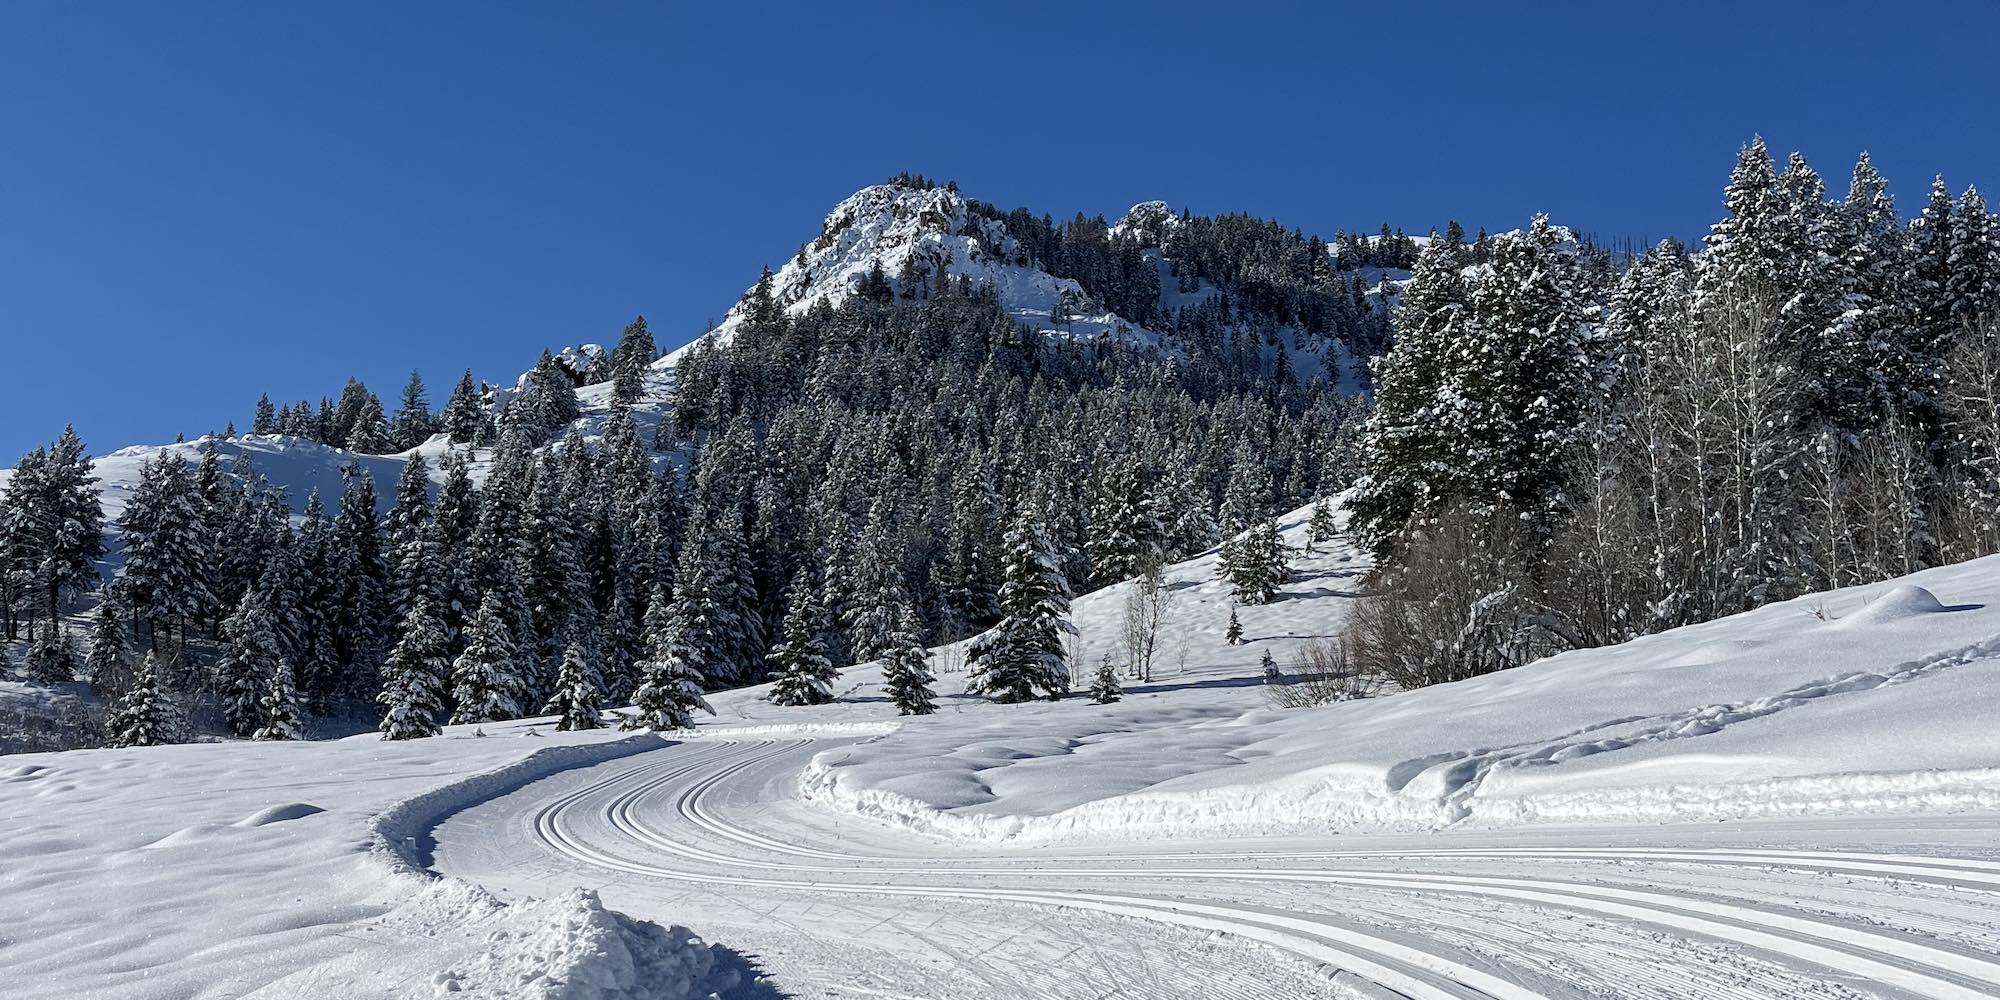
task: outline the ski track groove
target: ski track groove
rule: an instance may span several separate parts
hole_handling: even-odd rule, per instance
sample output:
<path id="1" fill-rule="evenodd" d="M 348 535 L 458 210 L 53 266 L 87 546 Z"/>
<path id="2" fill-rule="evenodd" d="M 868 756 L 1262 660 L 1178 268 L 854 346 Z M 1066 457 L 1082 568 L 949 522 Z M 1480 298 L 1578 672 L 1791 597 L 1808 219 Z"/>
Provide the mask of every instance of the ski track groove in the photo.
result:
<path id="1" fill-rule="evenodd" d="M 1286 952 L 1417 1000 L 1547 1000 L 1512 974 L 1518 969 L 1545 972 L 1564 953 L 1512 951 L 1504 976 L 1459 960 L 1477 953 L 1463 946 L 1439 951 L 1362 932 L 1312 912 L 1183 897 L 1166 898 L 1066 885 L 1056 890 L 1008 886 L 1004 880 L 1173 878 L 1195 885 L 1286 884 L 1478 898 L 1660 929 L 1680 938 L 1715 941 L 1777 960 L 1779 967 L 1831 972 L 1835 982 L 1871 982 L 1901 994 L 1956 1000 L 1987 1000 L 2000 995 L 2000 965 L 1971 950 L 1937 947 L 1918 936 L 1709 893 L 1688 894 L 1510 875 L 1472 875 L 1400 870 L 1210 867 L 1230 862 L 1571 861 L 1807 871 L 2000 895 L 2000 861 L 1905 854 L 1747 848 L 1506 848 L 1419 850 L 1174 853 L 1038 857 L 1014 867 L 967 867 L 961 858 L 950 859 L 952 877 L 980 880 L 977 885 L 927 884 L 906 877 L 935 877 L 943 857 L 859 855 L 787 843 L 732 824 L 713 811 L 709 799 L 739 774 L 813 744 L 811 737 L 692 741 L 670 759 L 624 768 L 549 799 L 527 817 L 532 835 L 557 853 L 588 865 L 649 878 L 797 892 L 960 899 L 1095 911 L 1230 936 Z M 1008 939 L 977 955 L 960 955 L 943 942 L 902 929 L 954 960 L 959 971 L 1008 995 L 1060 995 L 1070 953 L 1046 972 L 1010 965 L 1008 974 L 1031 981 L 995 982 L 986 955 L 1006 952 Z M 1745 1000 L 1792 995 L 1778 976 L 1738 967 L 1736 981 L 1697 980 L 1675 969 L 1675 981 L 1691 995 Z M 677 819 L 726 845 L 803 861 L 768 860 L 722 853 L 669 837 L 638 816 L 639 807 L 665 794 Z M 588 839 L 592 825 L 655 853 L 747 874 L 682 869 L 635 859 Z M 1602 954 L 1604 982 L 1661 985 L 1659 968 L 1612 952 Z M 1188 970 L 1174 969 L 1161 990 L 1200 989 Z M 1089 867 L 1122 862 L 1136 867 Z"/>

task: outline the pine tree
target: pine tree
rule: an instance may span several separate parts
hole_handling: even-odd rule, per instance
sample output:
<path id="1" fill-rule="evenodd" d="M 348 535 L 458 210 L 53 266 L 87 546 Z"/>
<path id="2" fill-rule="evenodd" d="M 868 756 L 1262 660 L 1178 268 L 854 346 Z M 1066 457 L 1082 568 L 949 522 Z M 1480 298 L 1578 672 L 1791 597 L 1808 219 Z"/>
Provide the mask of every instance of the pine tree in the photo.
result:
<path id="1" fill-rule="evenodd" d="M 354 414 L 354 419 L 346 439 L 346 447 L 350 450 L 362 454 L 380 455 L 397 450 L 394 436 L 379 399 L 372 394 L 367 394 Z"/>
<path id="2" fill-rule="evenodd" d="M 225 720 L 237 736 L 249 736 L 265 721 L 263 685 L 275 674 L 284 653 L 277 634 L 277 629 L 263 592 L 253 587 L 246 590 L 233 613 L 223 623 L 222 632 L 228 643 L 225 655 L 215 664 L 214 687 L 223 699 Z"/>
<path id="3" fill-rule="evenodd" d="M 435 419 L 430 411 L 424 382 L 419 372 L 413 369 L 402 395 L 401 403 L 391 428 L 391 436 L 395 450 L 412 449 L 428 440 L 437 429 Z"/>
<path id="4" fill-rule="evenodd" d="M 1230 608 L 1225 634 L 1226 644 L 1233 646 L 1241 644 L 1243 640 L 1244 631 L 1233 604 Z"/>
<path id="5" fill-rule="evenodd" d="M 1309 519 L 1306 550 L 1310 552 L 1317 543 L 1337 537 L 1338 528 L 1328 499 L 1322 498 L 1314 503 Z"/>
<path id="6" fill-rule="evenodd" d="M 280 426 L 276 410 L 267 394 L 260 394 L 253 419 L 252 434 L 259 435 L 268 435 L 280 433 Z"/>
<path id="7" fill-rule="evenodd" d="M 483 444 L 491 434 L 490 421 L 479 391 L 470 369 L 466 369 L 455 387 L 440 417 L 441 428 L 454 444 Z"/>
<path id="8" fill-rule="evenodd" d="M 1032 505 L 1018 517 L 1008 536 L 1004 581 L 1000 593 L 1001 622 L 968 646 L 967 663 L 970 673 L 968 688 L 1004 703 L 1027 701 L 1039 694 L 1055 701 L 1068 691 L 1069 683 L 1064 636 L 1075 631 L 1069 620 L 1069 591 L 1058 554 L 1046 535 L 1039 510 Z"/>
<path id="9" fill-rule="evenodd" d="M 449 664 L 445 637 L 431 610 L 428 600 L 420 597 L 413 605 L 403 622 L 401 639 L 392 651 L 384 668 L 384 685 L 377 699 L 385 710 L 380 729 L 385 739 L 396 740 L 435 736 L 441 731 L 437 720 L 444 710 L 443 697 Z"/>
<path id="10" fill-rule="evenodd" d="M 809 578 L 802 576 L 793 582 L 790 607 L 784 620 L 783 642 L 767 656 L 768 670 L 774 679 L 769 698 L 775 704 L 785 706 L 816 705 L 832 701 L 832 685 L 838 675 L 826 655 L 822 634 L 823 624 L 817 589 Z"/>
<path id="11" fill-rule="evenodd" d="M 611 357 L 611 363 L 614 399 L 627 403 L 637 402 L 643 393 L 645 372 L 658 355 L 657 347 L 642 315 L 626 327 Z"/>
<path id="12" fill-rule="evenodd" d="M 465 647 L 453 663 L 452 678 L 453 724 L 491 722 L 514 718 L 520 714 L 519 701 L 520 685 L 514 638 L 506 619 L 502 602 L 497 594 L 487 593 L 465 634 Z"/>
<path id="13" fill-rule="evenodd" d="M 573 731 L 599 728 L 599 695 L 596 669 L 589 662 L 587 653 L 579 641 L 571 641 L 566 645 L 556 683 L 556 693 L 542 711 L 557 716 L 556 728 L 560 731 Z"/>
<path id="14" fill-rule="evenodd" d="M 1231 548 L 1227 574 L 1235 601 L 1255 605 L 1269 603 L 1277 594 L 1282 584 L 1289 578 L 1288 553 L 1275 521 L 1267 521 L 1236 541 Z"/>
<path id="15" fill-rule="evenodd" d="M 148 623 L 152 649 L 161 649 L 162 639 L 206 618 L 215 601 L 207 583 L 210 552 L 184 458 L 171 448 L 142 466 L 140 480 L 128 503 L 121 523 L 125 565 L 122 583 L 133 602 L 135 615 Z"/>
<path id="16" fill-rule="evenodd" d="M 102 596 L 93 620 L 90 649 L 85 664 L 89 681 L 100 695 L 121 695 L 129 681 L 132 654 L 129 630 L 120 604 L 110 592 Z"/>
<path id="17" fill-rule="evenodd" d="M 326 662 L 345 671 L 339 681 L 349 695 L 364 697 L 374 692 L 391 618 L 388 608 L 391 575 L 382 550 L 382 539 L 377 517 L 376 488 L 371 474 L 355 464 L 343 469 L 344 487 L 339 509 L 322 556 L 326 591 L 322 608 L 332 640 L 332 654 Z"/>
<path id="18" fill-rule="evenodd" d="M 138 747 L 162 745 L 171 742 L 171 708 L 160 688 L 159 671 L 154 652 L 149 651 L 144 656 L 130 686 L 107 720 L 108 745 L 112 747 Z"/>
<path id="19" fill-rule="evenodd" d="M 44 624 L 36 633 L 28 651 L 26 666 L 29 678 L 41 684 L 67 683 L 76 680 L 77 665 L 74 655 L 53 619 Z"/>
<path id="20" fill-rule="evenodd" d="M 914 611 L 905 603 L 897 608 L 897 626 L 881 662 L 885 692 L 900 715 L 928 715 L 936 711 L 935 698 L 930 686 L 933 680 L 927 665 L 927 652 L 916 637 Z"/>
<path id="21" fill-rule="evenodd" d="M 268 741 L 291 741 L 304 739 L 303 709 L 299 701 L 292 669 L 288 661 L 279 658 L 272 674 L 268 689 L 262 701 L 263 722 L 253 735 L 254 739 Z"/>
<path id="22" fill-rule="evenodd" d="M 628 729 L 650 728 L 661 731 L 692 728 L 694 709 L 714 713 L 701 694 L 704 680 L 700 667 L 701 649 L 689 639 L 689 624 L 681 597 L 669 598 L 663 584 L 656 584 L 650 598 L 644 626 L 648 656 L 638 665 L 642 682 L 634 696 L 636 714 L 623 725 Z"/>
<path id="23" fill-rule="evenodd" d="M 1120 679 L 1109 654 L 1105 654 L 1100 660 L 1089 689 L 1089 700 L 1091 704 L 1103 705 L 1117 702 L 1122 699 L 1122 687 Z"/>

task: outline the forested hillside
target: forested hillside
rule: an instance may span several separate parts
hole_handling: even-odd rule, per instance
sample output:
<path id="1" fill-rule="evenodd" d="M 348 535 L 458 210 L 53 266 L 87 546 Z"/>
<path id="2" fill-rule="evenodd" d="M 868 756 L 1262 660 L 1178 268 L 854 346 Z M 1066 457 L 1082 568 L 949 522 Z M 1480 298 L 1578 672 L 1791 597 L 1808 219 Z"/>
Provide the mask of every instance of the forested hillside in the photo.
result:
<path id="1" fill-rule="evenodd" d="M 279 739 L 379 723 L 391 739 L 537 712 L 598 725 L 597 708 L 637 703 L 643 724 L 684 725 L 707 691 L 780 677 L 780 698 L 823 701 L 831 667 L 881 658 L 908 665 L 908 709 L 924 709 L 922 648 L 973 635 L 992 697 L 1060 696 L 1092 666 L 1064 661 L 1067 598 L 1231 541 L 1220 564 L 1245 604 L 1273 597 L 1289 556 L 1269 519 L 1341 492 L 1379 562 L 1342 654 L 1404 688 L 1452 679 L 1992 551 L 2000 474 L 2000 230 L 1974 189 L 1954 198 L 1942 181 L 1907 222 L 1864 157 L 1841 199 L 1797 156 L 1780 172 L 1760 142 L 1745 148 L 1725 194 L 1727 214 L 1699 249 L 1668 242 L 1628 261 L 1540 218 L 1516 232 L 1310 236 L 1249 216 L 1198 217 L 1147 202 L 1117 222 L 1005 212 L 910 174 L 855 194 L 696 344 L 663 357 L 642 319 L 613 347 L 551 351 L 510 387 L 463 377 L 437 412 L 414 376 L 393 413 L 360 382 L 317 404 L 259 402 L 248 428 L 152 453 L 134 482 L 100 483 L 74 434 L 23 458 L 0 494 L 0 594 L 8 652 L 36 690 L 92 692 L 59 720 L 16 718 L 1 737 L 18 746 L 161 742 L 211 731 Z M 300 441 L 331 455 L 388 455 L 401 465 L 396 484 L 354 466 L 338 496 L 275 487 L 243 441 Z"/>

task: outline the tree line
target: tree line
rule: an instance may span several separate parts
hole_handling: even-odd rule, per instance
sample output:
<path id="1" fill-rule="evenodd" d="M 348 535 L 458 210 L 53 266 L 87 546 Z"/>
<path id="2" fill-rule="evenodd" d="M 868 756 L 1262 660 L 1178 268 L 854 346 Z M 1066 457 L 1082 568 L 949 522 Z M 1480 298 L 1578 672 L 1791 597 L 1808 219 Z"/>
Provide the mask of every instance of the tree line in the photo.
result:
<path id="1" fill-rule="evenodd" d="M 1901 221 L 1883 179 L 1864 154 L 1838 199 L 1800 155 L 1779 169 L 1760 139 L 1743 149 L 1724 195 L 1727 214 L 1697 251 L 1667 240 L 1607 279 L 1592 271 L 1567 233 L 1539 218 L 1528 231 L 1495 237 L 1486 264 L 1449 237 L 1426 245 L 1396 314 L 1397 345 L 1375 365 L 1376 403 L 1363 435 L 1354 524 L 1378 554 L 1378 598 L 1364 603 L 1350 639 L 1371 664 L 1405 685 L 1449 680 L 1525 662 L 1561 649 L 1608 644 L 1818 590 L 1869 582 L 1994 552 L 2000 495 L 2000 228 L 1975 188 L 1954 197 L 1940 178 L 1914 220 Z"/>

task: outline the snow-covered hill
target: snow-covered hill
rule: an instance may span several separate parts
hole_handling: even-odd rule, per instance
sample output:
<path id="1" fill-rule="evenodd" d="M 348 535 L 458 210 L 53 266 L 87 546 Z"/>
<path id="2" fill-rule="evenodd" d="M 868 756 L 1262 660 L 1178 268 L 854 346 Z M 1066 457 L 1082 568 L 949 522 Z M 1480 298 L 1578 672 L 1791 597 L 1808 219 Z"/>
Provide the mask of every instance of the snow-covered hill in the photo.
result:
<path id="1" fill-rule="evenodd" d="M 1157 344 L 1159 336 L 1091 302 L 1080 283 L 1037 269 L 1000 222 L 974 214 L 963 196 L 954 189 L 882 184 L 861 189 L 835 206 L 804 250 L 773 273 L 772 296 L 789 312 L 803 312 L 818 303 L 838 304 L 860 291 L 864 278 L 877 266 L 901 292 L 905 278 L 934 284 L 940 270 L 954 277 L 964 276 L 976 286 L 992 285 L 1006 310 L 1020 323 L 1047 333 L 1086 337 L 1109 334 Z M 713 335 L 725 343 L 745 318 L 741 302 L 719 323 Z M 1073 315 L 1059 322 L 1054 309 L 1066 293 L 1075 305 Z M 664 356 L 655 367 L 671 368 L 688 348 Z"/>

